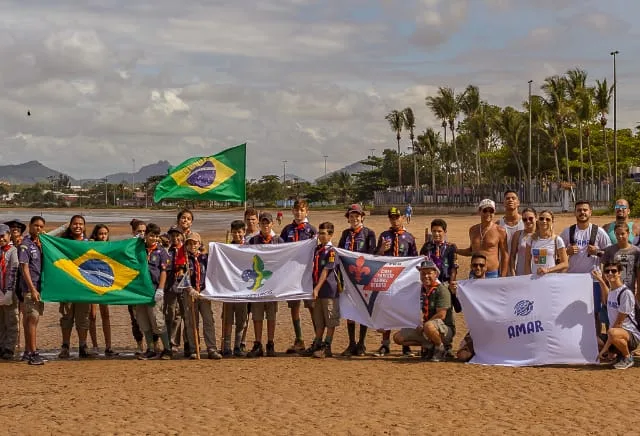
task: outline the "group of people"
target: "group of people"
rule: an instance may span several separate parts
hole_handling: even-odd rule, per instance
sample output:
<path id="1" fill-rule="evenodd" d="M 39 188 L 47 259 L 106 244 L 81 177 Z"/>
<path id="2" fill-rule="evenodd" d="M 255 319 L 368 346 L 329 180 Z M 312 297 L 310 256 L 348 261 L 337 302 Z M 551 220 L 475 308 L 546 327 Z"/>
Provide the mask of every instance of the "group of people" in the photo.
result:
<path id="1" fill-rule="evenodd" d="M 421 325 L 395 332 L 383 331 L 380 345 L 373 355 L 381 357 L 389 354 L 391 340 L 402 347 L 402 355 L 415 356 L 411 347 L 419 347 L 422 359 L 439 361 L 457 358 L 465 362 L 474 354 L 472 333 L 465 335 L 455 355 L 452 346 L 455 330 L 454 313 L 463 310 L 457 298 L 458 256 L 471 257 L 470 279 L 487 279 L 512 275 L 562 273 L 592 273 L 597 331 L 605 324 L 607 333 L 598 338 L 602 350 L 601 358 L 615 360 L 615 367 L 623 369 L 633 365 L 632 351 L 640 341 L 640 333 L 634 311 L 639 278 L 640 258 L 636 225 L 629 221 L 629 203 L 622 198 L 615 203 L 616 221 L 601 228 L 591 222 L 591 205 L 587 202 L 577 202 L 575 206 L 576 223 L 556 235 L 553 212 L 526 208 L 521 211 L 517 192 L 509 191 L 504 194 L 504 216 L 495 220 L 496 205 L 492 199 L 481 200 L 478 209 L 481 222 L 469 228 L 469 247 L 460 248 L 448 241 L 446 220 L 438 218 L 431 221 L 425 242 L 419 251 L 414 236 L 405 229 L 404 220 L 410 216 L 393 206 L 388 211 L 389 228 L 379 235 L 364 225 L 365 213 L 359 204 L 350 205 L 344 213 L 349 226 L 341 232 L 336 247 L 352 251 L 390 257 L 424 256 L 419 266 Z M 275 356 L 276 302 L 224 303 L 222 309 L 223 344 L 218 349 L 212 301 L 198 297 L 205 286 L 207 258 L 200 235 L 192 230 L 194 213 L 184 208 L 178 213 L 176 223 L 163 233 L 157 224 L 131 220 L 132 237 L 143 238 L 147 249 L 149 271 L 155 290 L 153 304 L 128 307 L 139 359 L 172 359 L 182 345 L 185 358 L 199 358 L 200 331 L 203 335 L 207 358 Z M 308 202 L 299 199 L 292 207 L 293 220 L 278 234 L 273 230 L 274 220 L 270 213 L 247 208 L 243 219 L 230 222 L 227 244 L 277 244 L 316 239 L 318 244 L 314 254 L 312 299 L 288 302 L 294 339 L 286 353 L 322 358 L 332 356 L 332 340 L 341 320 L 339 304 L 341 286 L 334 242 L 335 225 L 330 222 L 320 223 L 317 229 L 308 222 Z M 39 238 L 45 227 L 45 219 L 34 215 L 27 226 L 16 219 L 0 225 L 1 270 L 0 285 L 0 358 L 14 359 L 19 309 L 23 313 L 25 350 L 22 358 L 33 365 L 43 364 L 36 342 L 38 320 L 45 310 L 40 295 L 42 253 Z M 62 302 L 59 306 L 62 343 L 59 359 L 69 358 L 72 327 L 77 329 L 80 359 L 93 357 L 97 346 L 96 315 L 100 311 L 105 341 L 105 356 L 117 356 L 111 345 L 109 306 Z M 109 241 L 109 227 L 99 223 L 87 237 L 85 218 L 76 214 L 62 230 L 61 237 L 76 240 Z M 366 352 L 367 326 L 361 324 L 356 338 L 356 323 L 347 319 L 348 345 L 341 356 L 363 356 Z M 302 307 L 309 311 L 314 327 L 313 342 L 306 347 L 300 319 Z M 245 344 L 250 317 L 253 323 L 254 341 L 250 351 Z M 267 321 L 266 345 L 263 341 L 263 325 Z M 88 347 L 87 335 L 91 337 L 93 348 Z"/>

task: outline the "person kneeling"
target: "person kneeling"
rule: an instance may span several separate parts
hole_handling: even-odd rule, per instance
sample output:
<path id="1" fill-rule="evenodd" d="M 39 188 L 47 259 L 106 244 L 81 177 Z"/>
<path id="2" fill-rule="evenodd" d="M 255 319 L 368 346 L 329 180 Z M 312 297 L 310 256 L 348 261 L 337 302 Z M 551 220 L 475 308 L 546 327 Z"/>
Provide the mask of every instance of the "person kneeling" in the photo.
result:
<path id="1" fill-rule="evenodd" d="M 415 328 L 403 328 L 393 336 L 396 344 L 407 346 L 418 345 L 422 347 L 422 359 L 438 362 L 446 360 L 445 347 L 451 344 L 455 333 L 455 325 L 452 312 L 451 295 L 448 289 L 437 280 L 440 272 L 437 266 L 431 261 L 423 261 L 417 268 L 420 273 L 420 278 L 422 286 L 420 299 L 423 318 L 423 325 Z"/>
<path id="2" fill-rule="evenodd" d="M 592 271 L 593 277 L 600 282 L 603 301 L 607 300 L 607 313 L 612 326 L 607 330 L 606 341 L 599 355 L 601 360 L 608 351 L 612 344 L 621 356 L 614 365 L 614 369 L 626 369 L 634 366 L 634 360 L 630 353 L 639 345 L 640 332 L 635 314 L 636 302 L 634 292 L 624 284 L 621 277 L 622 267 L 621 262 L 605 262 L 603 268 L 604 277 L 608 280 L 608 285 L 597 270 Z"/>

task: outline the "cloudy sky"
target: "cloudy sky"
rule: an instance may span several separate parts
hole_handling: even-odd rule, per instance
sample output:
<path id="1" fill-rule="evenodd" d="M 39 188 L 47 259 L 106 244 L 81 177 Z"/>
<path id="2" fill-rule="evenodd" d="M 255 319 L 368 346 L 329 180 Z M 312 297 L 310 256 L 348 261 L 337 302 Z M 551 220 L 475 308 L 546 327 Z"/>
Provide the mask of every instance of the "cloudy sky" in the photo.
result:
<path id="1" fill-rule="evenodd" d="M 619 84 L 618 127 L 634 127 L 640 118 L 640 60 L 637 48 L 639 3 L 626 0 L 242 0 L 227 1 L 163 0 L 28 1 L 3 0 L 0 5 L 0 162 L 9 165 L 35 159 L 79 179 L 131 170 L 133 158 L 137 167 L 165 159 L 175 165 L 190 156 L 212 154 L 237 143 L 248 142 L 248 177 L 282 173 L 282 160 L 287 160 L 287 171 L 310 180 L 324 173 L 324 154 L 329 172 L 388 147 L 396 143 L 383 116 L 391 110 L 411 106 L 416 114 L 418 131 L 437 124 L 423 102 L 442 85 L 463 89 L 468 83 L 478 85 L 483 99 L 495 104 L 520 106 L 527 94 L 529 78 L 534 80 L 534 93 L 545 77 L 578 66 L 588 70 L 590 81 L 605 77 L 612 81 L 612 49 L 620 50 L 617 63 Z"/>

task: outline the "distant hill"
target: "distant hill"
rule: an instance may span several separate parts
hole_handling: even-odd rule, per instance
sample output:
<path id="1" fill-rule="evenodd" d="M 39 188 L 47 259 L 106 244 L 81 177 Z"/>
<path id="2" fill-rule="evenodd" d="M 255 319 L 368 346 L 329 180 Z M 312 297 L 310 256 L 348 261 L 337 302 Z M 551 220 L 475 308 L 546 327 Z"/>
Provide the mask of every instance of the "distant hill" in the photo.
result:
<path id="1" fill-rule="evenodd" d="M 153 164 L 147 165 L 140 168 L 135 174 L 135 183 L 137 184 L 145 181 L 150 177 L 160 175 L 166 175 L 168 170 L 171 165 L 167 160 L 163 160 Z M 98 181 L 103 181 L 106 176 L 108 183 L 119 183 L 124 182 L 131 183 L 132 179 L 132 172 L 121 172 L 108 175 L 98 179 L 84 179 L 79 182 L 84 183 Z"/>
<path id="2" fill-rule="evenodd" d="M 49 182 L 48 177 L 54 176 L 55 177 L 63 173 L 47 167 L 38 161 L 35 160 L 20 164 L 0 166 L 0 181 L 4 181 L 13 184 L 35 184 L 41 182 Z M 71 184 L 75 184 L 77 180 L 70 179 Z"/>
<path id="3" fill-rule="evenodd" d="M 315 181 L 317 183 L 322 181 L 325 177 L 329 177 L 333 174 L 344 172 L 346 172 L 351 175 L 354 175 L 364 171 L 368 171 L 373 170 L 371 166 L 363 164 L 367 160 L 363 160 L 351 164 L 344 167 L 338 170 L 333 171 L 328 173 L 327 174 L 317 178 Z"/>

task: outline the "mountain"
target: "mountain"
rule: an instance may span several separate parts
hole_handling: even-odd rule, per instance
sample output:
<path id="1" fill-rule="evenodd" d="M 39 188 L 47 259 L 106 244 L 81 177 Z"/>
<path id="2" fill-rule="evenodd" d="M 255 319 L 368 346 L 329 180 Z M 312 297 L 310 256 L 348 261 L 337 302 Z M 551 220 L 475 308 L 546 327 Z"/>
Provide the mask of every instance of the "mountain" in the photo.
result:
<path id="1" fill-rule="evenodd" d="M 38 161 L 33 160 L 22 164 L 0 166 L 0 181 L 7 182 L 11 184 L 33 184 L 41 182 L 49 182 L 48 177 L 56 177 L 62 174 L 60 172 L 47 167 Z M 69 183 L 76 184 L 75 180 L 71 178 Z"/>
<path id="2" fill-rule="evenodd" d="M 151 176 L 166 175 L 171 164 L 166 159 L 153 164 L 147 165 L 140 168 L 134 175 L 136 184 L 144 182 Z M 97 179 L 84 179 L 80 181 L 82 183 L 99 181 L 103 182 L 105 177 L 106 177 L 108 183 L 118 183 L 123 182 L 132 183 L 132 172 L 121 172 L 119 173 L 111 174 L 104 177 Z"/>
<path id="3" fill-rule="evenodd" d="M 366 160 L 355 162 L 340 169 L 327 173 L 327 174 L 317 178 L 314 182 L 320 182 L 326 178 L 330 177 L 332 175 L 337 173 L 346 172 L 352 176 L 359 173 L 364 171 L 368 171 L 373 170 L 371 166 L 363 164 Z"/>

